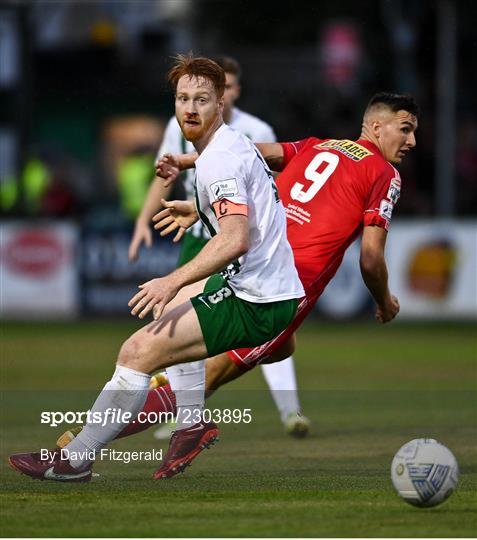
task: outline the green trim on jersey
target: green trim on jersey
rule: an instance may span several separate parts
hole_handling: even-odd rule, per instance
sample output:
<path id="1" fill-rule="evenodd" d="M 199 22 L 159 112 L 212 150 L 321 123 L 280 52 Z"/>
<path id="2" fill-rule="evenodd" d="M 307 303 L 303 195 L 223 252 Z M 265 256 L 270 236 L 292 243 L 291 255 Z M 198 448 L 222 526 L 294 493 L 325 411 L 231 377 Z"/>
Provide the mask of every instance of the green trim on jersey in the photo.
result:
<path id="1" fill-rule="evenodd" d="M 186 149 L 187 142 L 183 135 L 181 135 L 181 142 L 182 154 L 186 154 L 187 152 L 187 147 Z"/>
<path id="2" fill-rule="evenodd" d="M 200 206 L 199 201 L 197 190 L 197 186 L 196 184 L 197 180 L 195 177 L 194 182 L 194 193 L 196 204 L 197 211 L 202 222 L 207 228 L 211 237 L 216 236 L 217 232 L 212 225 L 205 214 L 200 210 Z"/>
<path id="3" fill-rule="evenodd" d="M 207 351 L 209 357 L 237 348 L 252 347 L 264 344 L 275 337 L 287 327 L 294 318 L 298 304 L 298 300 L 294 299 L 265 303 L 254 303 L 238 298 L 222 276 L 215 274 L 208 279 L 202 293 L 190 299 L 198 317 Z"/>
<path id="4" fill-rule="evenodd" d="M 268 166 L 262 155 L 260 153 L 256 147 L 255 148 L 255 152 L 257 156 L 257 157 L 263 166 L 265 171 L 271 182 L 274 193 L 275 198 L 275 202 L 278 203 L 280 202 L 280 199 L 277 186 L 272 172 Z"/>

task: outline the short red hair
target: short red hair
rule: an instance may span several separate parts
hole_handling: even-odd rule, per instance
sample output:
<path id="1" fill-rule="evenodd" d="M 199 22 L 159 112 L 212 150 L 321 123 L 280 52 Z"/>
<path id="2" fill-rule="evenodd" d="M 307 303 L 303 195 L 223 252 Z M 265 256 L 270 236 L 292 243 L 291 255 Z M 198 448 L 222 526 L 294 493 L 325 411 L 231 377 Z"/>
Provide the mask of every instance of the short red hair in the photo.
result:
<path id="1" fill-rule="evenodd" d="M 178 82 L 180 78 L 186 75 L 192 78 L 203 78 L 211 81 L 218 98 L 223 96 L 225 88 L 225 72 L 217 63 L 210 59 L 205 57 L 195 57 L 190 53 L 187 55 L 178 54 L 175 58 L 175 62 L 171 69 L 167 72 L 167 80 L 176 92 Z"/>

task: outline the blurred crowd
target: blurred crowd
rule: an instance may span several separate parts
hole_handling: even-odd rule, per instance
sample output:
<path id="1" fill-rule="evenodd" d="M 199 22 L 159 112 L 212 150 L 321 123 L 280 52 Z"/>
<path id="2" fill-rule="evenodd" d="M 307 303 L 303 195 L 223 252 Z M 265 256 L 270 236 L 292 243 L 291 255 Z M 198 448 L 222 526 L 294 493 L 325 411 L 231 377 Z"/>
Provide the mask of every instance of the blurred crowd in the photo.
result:
<path id="1" fill-rule="evenodd" d="M 447 135 L 436 132 L 436 44 L 438 39 L 433 2 L 371 0 L 358 10 L 352 3 L 332 7 L 308 1 L 298 15 L 275 5 L 271 12 L 269 2 L 254 3 L 254 18 L 250 17 L 250 2 L 229 2 L 173 0 L 125 2 L 39 2 L 10 3 L 11 11 L 21 22 L 20 47 L 24 52 L 19 76 L 22 100 L 18 105 L 17 88 L 3 90 L 0 95 L 12 112 L 2 112 L 0 142 L 7 147 L 3 133 L 19 120 L 18 156 L 11 167 L 1 166 L 0 202 L 3 215 L 12 215 L 86 218 L 90 212 L 102 207 L 109 209 L 111 216 L 130 222 L 136 218 L 153 175 L 153 166 L 167 120 L 173 112 L 173 99 L 163 80 L 172 54 L 192 49 L 205 55 L 228 54 L 238 59 L 243 69 L 243 94 L 238 107 L 264 118 L 274 128 L 279 140 L 294 140 L 308 136 L 350 138 L 359 136 L 361 115 L 371 94 L 383 90 L 413 93 L 421 105 L 422 114 L 417 134 L 418 148 L 402 165 L 403 193 L 399 206 L 399 216 L 435 216 L 436 139 Z M 462 4 L 457 12 L 457 118 L 455 156 L 455 216 L 470 216 L 477 207 L 477 122 L 470 79 L 476 52 Z"/>

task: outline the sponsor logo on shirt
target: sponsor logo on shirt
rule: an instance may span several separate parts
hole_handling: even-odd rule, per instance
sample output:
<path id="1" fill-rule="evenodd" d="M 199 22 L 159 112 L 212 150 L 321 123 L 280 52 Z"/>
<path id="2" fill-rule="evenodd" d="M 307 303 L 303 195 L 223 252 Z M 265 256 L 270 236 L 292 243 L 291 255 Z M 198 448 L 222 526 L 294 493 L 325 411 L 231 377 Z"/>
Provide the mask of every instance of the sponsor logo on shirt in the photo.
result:
<path id="1" fill-rule="evenodd" d="M 286 211 L 287 218 L 295 221 L 302 225 L 306 222 L 307 223 L 311 223 L 311 214 L 300 206 L 294 204 L 288 203 Z"/>
<path id="2" fill-rule="evenodd" d="M 379 211 L 379 215 L 385 219 L 389 222 L 391 219 L 394 206 L 392 202 L 391 202 L 386 199 L 382 199 L 380 205 Z"/>
<path id="3" fill-rule="evenodd" d="M 210 189 L 214 200 L 220 200 L 224 198 L 229 198 L 238 195 L 239 192 L 237 182 L 235 178 L 232 178 L 218 181 L 210 185 Z"/>
<path id="4" fill-rule="evenodd" d="M 353 141 L 345 139 L 343 140 L 338 140 L 332 139 L 314 146 L 314 148 L 320 149 L 323 148 L 328 148 L 336 150 L 343 154 L 354 161 L 359 161 L 368 156 L 373 155 L 371 151 Z"/>
<path id="5" fill-rule="evenodd" d="M 390 186 L 388 190 L 387 197 L 393 204 L 396 204 L 400 196 L 401 184 L 401 182 L 399 178 L 396 177 L 391 180 Z"/>

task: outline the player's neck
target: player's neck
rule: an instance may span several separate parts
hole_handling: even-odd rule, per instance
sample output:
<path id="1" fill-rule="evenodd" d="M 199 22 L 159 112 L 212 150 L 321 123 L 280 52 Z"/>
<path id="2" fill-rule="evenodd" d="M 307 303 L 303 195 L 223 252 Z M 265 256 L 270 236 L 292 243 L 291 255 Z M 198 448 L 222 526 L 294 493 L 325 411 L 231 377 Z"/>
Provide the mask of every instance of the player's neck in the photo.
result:
<path id="1" fill-rule="evenodd" d="M 199 155 L 201 154 L 212 140 L 214 138 L 215 134 L 219 128 L 224 124 L 223 120 L 222 115 L 215 120 L 203 137 L 196 141 L 193 141 L 193 144 Z"/>
<path id="2" fill-rule="evenodd" d="M 230 123 L 232 119 L 232 108 L 231 108 L 228 110 L 224 109 L 223 116 L 223 120 L 226 124 L 230 124 Z"/>
<path id="3" fill-rule="evenodd" d="M 369 128 L 366 124 L 363 124 L 361 133 L 359 138 L 362 140 L 365 140 L 370 142 L 374 144 L 380 151 L 382 154 L 382 150 L 380 146 L 379 141 L 372 131 Z"/>

